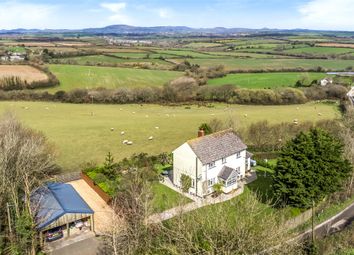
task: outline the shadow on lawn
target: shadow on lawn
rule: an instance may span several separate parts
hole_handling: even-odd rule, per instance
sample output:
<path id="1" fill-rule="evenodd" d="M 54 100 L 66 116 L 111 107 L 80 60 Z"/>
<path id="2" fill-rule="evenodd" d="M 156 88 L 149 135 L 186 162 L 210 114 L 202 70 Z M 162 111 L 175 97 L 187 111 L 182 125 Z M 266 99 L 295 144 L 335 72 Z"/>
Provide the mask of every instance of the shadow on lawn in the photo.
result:
<path id="1" fill-rule="evenodd" d="M 272 178 L 272 174 L 268 171 L 257 170 L 257 180 L 247 185 L 249 189 L 253 192 L 257 194 L 263 204 L 264 203 L 275 202 L 275 198 L 274 193 L 272 186 L 273 181 Z"/>

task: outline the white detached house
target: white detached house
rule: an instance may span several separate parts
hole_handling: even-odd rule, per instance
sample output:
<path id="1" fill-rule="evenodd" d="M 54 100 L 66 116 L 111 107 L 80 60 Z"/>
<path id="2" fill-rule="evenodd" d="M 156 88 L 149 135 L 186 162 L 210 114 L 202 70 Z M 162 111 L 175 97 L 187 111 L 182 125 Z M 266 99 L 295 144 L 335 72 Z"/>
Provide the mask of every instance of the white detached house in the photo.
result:
<path id="1" fill-rule="evenodd" d="M 205 136 L 202 130 L 198 132 L 198 138 L 193 139 L 188 141 L 173 151 L 173 181 L 176 186 L 181 187 L 181 175 L 184 174 L 190 176 L 192 180 L 192 186 L 189 191 L 191 193 L 201 197 L 205 196 L 213 192 L 213 185 L 220 182 L 223 186 L 223 192 L 227 194 L 238 187 L 238 182 L 245 177 L 246 172 L 250 170 L 250 158 L 251 154 L 246 151 L 247 147 L 238 136 L 234 133 L 232 129 L 222 131 Z"/>

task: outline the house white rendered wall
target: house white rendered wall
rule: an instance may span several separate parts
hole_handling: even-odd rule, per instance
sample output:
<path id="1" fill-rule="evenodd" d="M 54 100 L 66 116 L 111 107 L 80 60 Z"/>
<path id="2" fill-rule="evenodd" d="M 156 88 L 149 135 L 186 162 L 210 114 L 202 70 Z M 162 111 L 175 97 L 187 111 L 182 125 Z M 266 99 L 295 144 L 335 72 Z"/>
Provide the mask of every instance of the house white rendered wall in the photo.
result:
<path id="1" fill-rule="evenodd" d="M 209 169 L 209 166 L 207 165 L 202 168 L 204 169 L 203 176 L 203 181 L 207 181 L 213 179 L 214 177 L 215 183 L 218 183 L 218 177 L 221 171 L 224 166 L 227 166 L 231 168 L 236 169 L 240 166 L 240 174 L 243 179 L 245 177 L 246 165 L 246 150 L 244 150 L 240 152 L 240 157 L 238 158 L 237 159 L 236 154 L 231 155 L 226 158 L 226 163 L 222 163 L 222 159 L 215 161 L 215 167 Z M 208 190 L 207 194 L 208 194 L 214 191 L 213 190 L 212 186 L 208 186 Z M 237 188 L 237 184 L 236 184 L 234 188 Z"/>
<path id="2" fill-rule="evenodd" d="M 189 193 L 195 194 L 199 196 L 203 196 L 202 188 L 202 181 L 197 178 L 202 177 L 201 172 L 202 174 L 202 164 L 188 144 L 185 143 L 173 151 L 173 182 L 176 186 L 181 187 L 180 179 L 182 174 L 185 174 L 191 177 L 192 181 L 194 183 L 194 187 L 190 188 Z M 195 170 L 197 166 L 198 170 Z"/>
<path id="3" fill-rule="evenodd" d="M 203 196 L 212 193 L 213 191 L 212 185 L 205 190 L 203 190 L 203 183 L 208 184 L 208 180 L 214 179 L 215 183 L 218 183 L 218 176 L 224 165 L 235 169 L 240 167 L 240 174 L 244 179 L 246 168 L 246 150 L 240 152 L 240 156 L 238 159 L 235 154 L 234 154 L 226 158 L 226 163 L 222 164 L 222 159 L 216 160 L 214 168 L 209 169 L 207 165 L 203 165 L 199 159 L 198 159 L 193 151 L 187 143 L 184 143 L 173 152 L 173 181 L 176 186 L 181 187 L 180 179 L 182 174 L 185 174 L 191 177 L 194 183 L 194 187 L 190 188 L 189 193 L 195 194 L 199 196 Z M 237 188 L 237 183 L 233 188 L 233 189 Z"/>

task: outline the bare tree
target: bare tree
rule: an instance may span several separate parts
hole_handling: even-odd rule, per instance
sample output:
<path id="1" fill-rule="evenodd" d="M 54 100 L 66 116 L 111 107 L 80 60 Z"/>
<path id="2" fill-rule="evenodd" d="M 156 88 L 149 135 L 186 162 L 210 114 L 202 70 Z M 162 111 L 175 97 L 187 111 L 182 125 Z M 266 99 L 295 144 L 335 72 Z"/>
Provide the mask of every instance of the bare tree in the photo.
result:
<path id="1" fill-rule="evenodd" d="M 57 170 L 54 160 L 55 156 L 53 147 L 49 146 L 45 137 L 42 133 L 37 132 L 25 127 L 10 113 L 6 113 L 0 121 L 0 187 L 1 197 L 0 201 L 3 208 L 10 203 L 13 214 L 7 217 L 13 217 L 13 223 L 9 220 L 8 224 L 14 224 L 14 226 L 9 226 L 16 232 L 17 228 L 16 221 L 24 220 L 28 216 L 29 221 L 32 221 L 32 229 L 34 229 L 34 221 L 32 213 L 30 200 L 31 192 L 42 184 L 42 182 Z M 9 241 L 13 247 L 17 247 L 20 253 L 29 254 L 35 254 L 36 246 L 36 240 L 35 236 L 31 236 L 31 240 L 26 240 L 22 243 L 20 232 L 9 236 Z"/>

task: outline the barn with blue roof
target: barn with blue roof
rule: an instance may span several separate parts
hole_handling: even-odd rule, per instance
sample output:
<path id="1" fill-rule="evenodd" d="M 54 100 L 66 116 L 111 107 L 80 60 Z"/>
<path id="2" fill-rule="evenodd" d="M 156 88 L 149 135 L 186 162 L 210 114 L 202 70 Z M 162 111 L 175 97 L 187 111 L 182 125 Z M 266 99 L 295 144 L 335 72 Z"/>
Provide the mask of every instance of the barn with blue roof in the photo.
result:
<path id="1" fill-rule="evenodd" d="M 38 189 L 31 195 L 31 203 L 36 216 L 36 229 L 40 232 L 41 236 L 52 229 L 59 227 L 66 230 L 66 235 L 70 237 L 70 230 L 77 221 L 84 222 L 89 226 L 91 231 L 94 231 L 94 225 L 93 216 L 94 212 L 78 193 L 70 184 L 60 183 L 50 183 Z"/>

